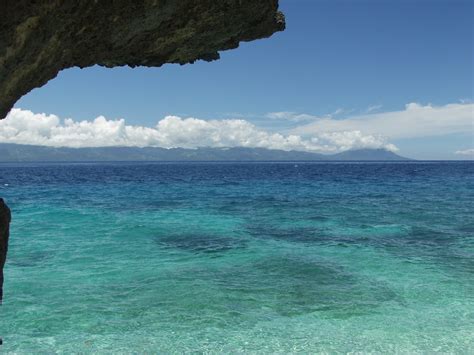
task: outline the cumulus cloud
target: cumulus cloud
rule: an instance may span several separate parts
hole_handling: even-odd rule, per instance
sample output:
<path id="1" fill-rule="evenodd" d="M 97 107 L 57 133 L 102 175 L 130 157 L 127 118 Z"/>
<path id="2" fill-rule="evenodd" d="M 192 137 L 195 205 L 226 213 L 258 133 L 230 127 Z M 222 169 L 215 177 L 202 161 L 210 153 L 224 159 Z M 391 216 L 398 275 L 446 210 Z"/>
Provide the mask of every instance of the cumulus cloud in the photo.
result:
<path id="1" fill-rule="evenodd" d="M 435 136 L 456 133 L 474 133 L 474 104 L 470 103 L 462 103 L 448 104 L 444 106 L 421 105 L 417 103 L 411 103 L 406 105 L 405 110 L 397 111 L 367 114 L 340 120 L 336 120 L 331 118 L 325 118 L 297 127 L 291 131 L 294 134 L 301 134 L 316 135 L 327 132 L 359 131 L 366 135 L 379 135 L 393 139 Z"/>
<path id="2" fill-rule="evenodd" d="M 359 149 L 368 148 L 377 149 L 382 148 L 394 152 L 399 150 L 395 145 L 387 142 L 382 136 L 372 135 L 365 135 L 360 131 L 343 131 L 339 132 L 335 132 L 321 133 L 320 138 L 330 143 L 331 146 L 339 147 L 337 150 L 342 151 L 352 149 Z"/>
<path id="3" fill-rule="evenodd" d="M 326 153 L 358 148 L 383 148 L 391 150 L 397 150 L 395 146 L 387 142 L 381 135 L 365 135 L 360 130 L 349 131 L 327 132 L 304 137 L 297 134 L 285 134 L 268 132 L 243 119 L 213 120 L 205 120 L 194 118 L 183 118 L 175 116 L 167 116 L 158 122 L 155 127 L 148 127 L 127 125 L 124 119 L 110 119 L 100 116 L 92 120 L 78 121 L 69 118 L 62 120 L 56 115 L 37 114 L 27 110 L 13 109 L 5 120 L 0 121 L 0 143 L 9 143 L 63 147 L 82 147 L 117 146 L 142 147 L 148 146 L 155 147 L 173 148 L 180 147 L 187 148 L 210 147 L 256 147 L 273 149 L 309 151 Z"/>

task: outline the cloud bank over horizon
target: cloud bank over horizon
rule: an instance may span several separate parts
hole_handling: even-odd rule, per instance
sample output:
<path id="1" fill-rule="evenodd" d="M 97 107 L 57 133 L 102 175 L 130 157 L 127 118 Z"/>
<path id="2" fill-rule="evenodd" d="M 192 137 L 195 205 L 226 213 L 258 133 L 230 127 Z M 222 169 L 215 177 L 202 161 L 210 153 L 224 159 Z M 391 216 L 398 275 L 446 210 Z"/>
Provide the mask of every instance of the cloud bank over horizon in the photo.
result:
<path id="1" fill-rule="evenodd" d="M 115 146 L 176 148 L 223 147 L 240 147 L 306 151 L 321 153 L 334 153 L 351 149 L 371 148 L 376 149 L 381 148 L 397 152 L 397 147 L 378 134 L 364 134 L 361 130 L 328 131 L 310 135 L 273 133 L 258 127 L 244 119 L 206 120 L 189 117 L 167 116 L 160 120 L 155 127 L 149 127 L 134 125 L 127 125 L 125 119 L 110 119 L 100 116 L 92 120 L 76 121 L 70 118 L 62 119 L 52 114 L 37 113 L 17 108 L 11 111 L 6 119 L 0 121 L 0 143 L 9 143 L 73 148 Z"/>
<path id="2" fill-rule="evenodd" d="M 322 132 L 360 131 L 367 135 L 378 134 L 392 140 L 397 139 L 429 137 L 460 133 L 469 133 L 474 134 L 474 104 L 469 102 L 462 102 L 460 103 L 453 103 L 442 106 L 424 105 L 417 103 L 410 103 L 406 105 L 405 110 L 375 113 L 369 113 L 355 116 L 345 119 L 334 119 L 330 117 L 316 118 L 311 122 L 294 128 L 291 132 L 293 134 L 318 134 Z"/>
<path id="3" fill-rule="evenodd" d="M 158 121 L 154 127 L 127 124 L 125 119 L 111 119 L 101 116 L 90 120 L 78 121 L 71 118 L 62 119 L 54 114 L 37 113 L 17 108 L 12 110 L 5 120 L 0 120 L 0 143 L 9 143 L 71 148 L 116 146 L 139 147 L 185 148 L 214 147 L 241 147 L 304 151 L 320 153 L 335 153 L 347 150 L 369 148 L 399 151 L 392 141 L 399 139 L 434 137 L 451 134 L 474 134 L 474 104 L 468 101 L 441 106 L 423 105 L 416 103 L 406 104 L 404 111 L 376 112 L 380 107 L 368 109 L 366 113 L 342 119 L 332 117 L 343 111 L 342 109 L 325 116 L 319 117 L 303 113 L 287 112 L 274 112 L 266 115 L 267 119 L 292 121 L 297 127 L 282 129 L 278 132 L 262 128 L 243 118 L 206 120 L 192 117 L 181 117 L 169 115 Z M 459 148 L 453 155 L 462 156 L 472 156 L 472 149 Z"/>

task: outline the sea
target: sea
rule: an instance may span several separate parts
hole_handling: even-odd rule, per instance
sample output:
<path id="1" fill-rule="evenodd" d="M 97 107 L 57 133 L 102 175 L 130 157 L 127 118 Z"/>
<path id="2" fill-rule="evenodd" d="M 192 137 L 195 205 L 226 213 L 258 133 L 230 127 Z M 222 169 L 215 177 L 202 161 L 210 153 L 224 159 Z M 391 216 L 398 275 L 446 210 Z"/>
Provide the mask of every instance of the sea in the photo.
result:
<path id="1" fill-rule="evenodd" d="M 11 241 L 5 273 L 4 303 L 0 308 L 0 352 L 22 354 L 83 353 L 117 354 L 232 353 L 261 354 L 318 353 L 474 353 L 474 162 L 423 162 L 387 162 L 129 163 L 0 163 L 0 194 L 12 208 Z"/>

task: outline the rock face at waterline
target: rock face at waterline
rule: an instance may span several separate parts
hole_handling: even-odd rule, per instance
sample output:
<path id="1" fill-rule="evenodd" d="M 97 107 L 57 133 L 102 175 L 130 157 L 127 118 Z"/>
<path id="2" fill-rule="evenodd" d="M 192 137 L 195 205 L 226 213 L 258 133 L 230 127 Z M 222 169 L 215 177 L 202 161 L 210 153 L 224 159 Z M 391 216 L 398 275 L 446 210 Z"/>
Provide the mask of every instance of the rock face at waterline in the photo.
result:
<path id="1" fill-rule="evenodd" d="M 9 230 L 9 226 L 11 219 L 11 215 L 9 209 L 0 197 L 0 304 L 3 298 L 3 269 L 6 261 L 6 257 L 8 248 Z"/>
<path id="2" fill-rule="evenodd" d="M 235 48 L 242 42 L 271 36 L 275 32 L 285 29 L 284 17 L 278 10 L 278 0 L 141 0 L 137 1 L 123 0 L 112 1 L 78 0 L 31 1 L 27 0 L 0 0 L 0 119 L 4 118 L 19 98 L 33 89 L 41 86 L 57 75 L 60 70 L 76 66 L 81 68 L 97 65 L 111 67 L 128 65 L 132 67 L 139 66 L 157 67 L 167 63 L 191 63 L 199 59 L 210 61 L 219 58 L 218 51 Z"/>

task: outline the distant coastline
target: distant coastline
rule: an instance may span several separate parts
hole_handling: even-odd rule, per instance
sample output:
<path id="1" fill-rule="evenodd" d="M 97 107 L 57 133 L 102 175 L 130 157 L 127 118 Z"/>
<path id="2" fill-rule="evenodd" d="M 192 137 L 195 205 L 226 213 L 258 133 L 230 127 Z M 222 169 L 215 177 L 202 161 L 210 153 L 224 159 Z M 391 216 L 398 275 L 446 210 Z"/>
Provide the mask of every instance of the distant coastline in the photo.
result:
<path id="1" fill-rule="evenodd" d="M 273 150 L 262 148 L 201 148 L 195 149 L 175 148 L 169 149 L 154 147 L 111 147 L 77 148 L 55 147 L 9 144 L 0 144 L 0 162 L 110 162 L 115 161 L 154 162 L 215 162 L 220 161 L 235 162 L 240 161 L 244 162 L 287 161 L 408 161 L 413 160 L 383 149 L 367 149 L 351 150 L 329 155 L 308 152 L 296 151 Z"/>

